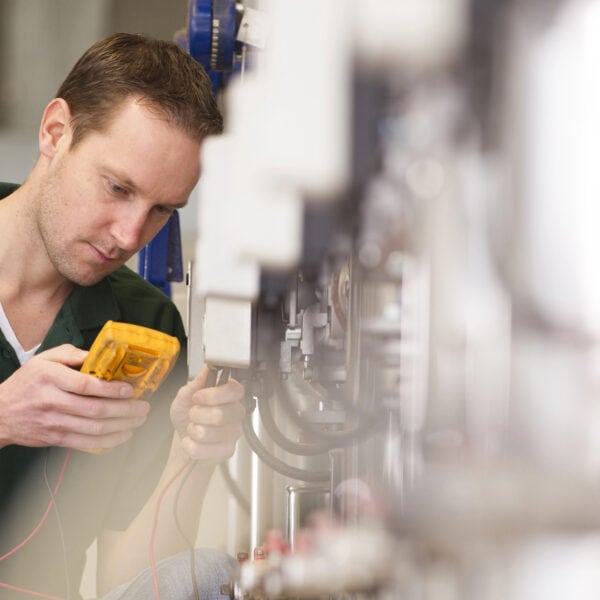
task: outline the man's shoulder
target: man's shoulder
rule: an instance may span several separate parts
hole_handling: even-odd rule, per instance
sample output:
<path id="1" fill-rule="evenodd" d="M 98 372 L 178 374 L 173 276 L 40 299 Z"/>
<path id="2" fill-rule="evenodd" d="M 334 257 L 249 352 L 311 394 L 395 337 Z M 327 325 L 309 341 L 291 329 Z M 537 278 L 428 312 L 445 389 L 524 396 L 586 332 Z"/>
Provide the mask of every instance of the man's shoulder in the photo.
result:
<path id="1" fill-rule="evenodd" d="M 18 189 L 19 185 L 14 183 L 4 182 L 0 181 L 0 199 L 7 197 L 9 195 Z"/>
<path id="2" fill-rule="evenodd" d="M 127 266 L 122 266 L 107 277 L 120 310 L 122 319 L 128 322 L 146 325 L 164 330 L 163 325 L 170 329 L 175 328 L 174 334 L 179 336 L 184 335 L 180 313 L 173 301 L 159 289 L 144 279 Z"/>
<path id="3" fill-rule="evenodd" d="M 118 296 L 124 296 L 130 298 L 143 298 L 144 300 L 166 305 L 171 307 L 176 310 L 175 303 L 164 293 L 126 265 L 119 268 L 107 276 L 114 293 Z"/>
<path id="4" fill-rule="evenodd" d="M 125 264 L 107 276 L 114 290 L 122 292 L 139 292 L 167 302 L 172 302 L 169 298 L 157 288 L 142 277 Z"/>

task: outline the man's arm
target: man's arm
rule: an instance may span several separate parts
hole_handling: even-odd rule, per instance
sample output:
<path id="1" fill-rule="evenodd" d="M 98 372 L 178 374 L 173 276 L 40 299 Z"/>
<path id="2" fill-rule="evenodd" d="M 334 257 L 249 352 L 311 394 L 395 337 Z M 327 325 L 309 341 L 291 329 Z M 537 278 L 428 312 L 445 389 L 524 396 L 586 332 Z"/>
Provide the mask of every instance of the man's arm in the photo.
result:
<path id="1" fill-rule="evenodd" d="M 151 539 L 154 531 L 153 553 L 156 561 L 187 549 L 188 545 L 177 529 L 174 515 L 177 502 L 177 518 L 188 539 L 195 541 L 203 501 L 216 464 L 230 457 L 241 434 L 241 422 L 245 413 L 241 401 L 244 391 L 238 382 L 232 381 L 216 388 L 204 388 L 209 371 L 205 368 L 196 379 L 181 388 L 171 406 L 171 419 L 175 430 L 168 460 L 157 485 L 140 512 L 125 531 L 105 530 L 98 538 L 97 592 L 102 594 L 131 579 L 148 567 Z"/>

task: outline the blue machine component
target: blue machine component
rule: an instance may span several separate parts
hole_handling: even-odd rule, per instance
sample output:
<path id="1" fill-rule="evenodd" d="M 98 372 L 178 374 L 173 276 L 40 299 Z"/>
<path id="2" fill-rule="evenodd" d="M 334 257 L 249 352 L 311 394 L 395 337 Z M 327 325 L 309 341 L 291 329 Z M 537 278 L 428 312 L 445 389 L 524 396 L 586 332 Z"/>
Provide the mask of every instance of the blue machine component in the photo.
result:
<path id="1" fill-rule="evenodd" d="M 190 0 L 188 10 L 187 51 L 208 71 L 210 67 L 211 51 L 212 25 L 212 0 Z"/>
<path id="2" fill-rule="evenodd" d="M 145 279 L 163 291 L 167 296 L 171 297 L 171 287 L 170 282 L 180 282 L 184 279 L 180 227 L 178 211 L 175 211 L 164 226 L 148 245 L 140 251 L 138 259 L 138 272 Z"/>
<path id="3" fill-rule="evenodd" d="M 239 24 L 235 0 L 189 0 L 187 32 L 181 30 L 176 36 L 176 43 L 183 48 L 205 68 L 211 81 L 213 90 L 216 95 L 226 84 L 229 76 L 235 69 L 235 55 L 240 46 L 236 41 L 237 29 Z M 183 272 L 181 238 L 178 215 L 176 211 L 168 222 L 151 242 L 139 252 L 138 273 L 171 297 L 171 281 L 183 281 Z"/>
<path id="4" fill-rule="evenodd" d="M 242 18 L 237 12 L 235 0 L 190 0 L 188 14 L 188 28 L 185 48 L 206 70 L 211 80 L 214 92 L 218 93 L 226 84 L 229 77 L 236 69 L 235 53 L 241 50 L 241 45 L 236 40 L 237 30 L 239 25 L 238 18 Z"/>
<path id="5" fill-rule="evenodd" d="M 237 26 L 236 25 L 236 11 L 235 0 L 213 0 L 213 25 L 211 43 L 210 70 L 221 72 L 228 72 L 233 70 L 234 65 Z"/>

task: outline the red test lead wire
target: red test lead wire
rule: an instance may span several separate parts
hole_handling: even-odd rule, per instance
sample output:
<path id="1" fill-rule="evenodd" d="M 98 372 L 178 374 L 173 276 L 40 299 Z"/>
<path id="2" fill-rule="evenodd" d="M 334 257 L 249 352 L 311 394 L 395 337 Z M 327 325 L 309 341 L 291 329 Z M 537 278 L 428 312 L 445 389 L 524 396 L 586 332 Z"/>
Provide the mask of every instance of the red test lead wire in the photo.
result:
<path id="1" fill-rule="evenodd" d="M 39 531 L 44 524 L 52 508 L 55 499 L 62 484 L 66 470 L 71 454 L 72 450 L 68 448 L 55 487 L 52 493 L 53 497 L 50 501 L 39 523 L 23 541 L 0 557 L 0 562 L 13 555 L 26 545 Z M 33 597 L 43 598 L 47 600 L 64 600 L 58 597 L 41 593 L 11 585 L 0 581 L 0 588 L 2 588 L 23 593 Z"/>
<path id="2" fill-rule="evenodd" d="M 13 555 L 28 543 L 39 531 L 45 522 L 53 505 L 53 500 L 51 500 L 48 505 L 42 518 L 38 524 L 33 530 L 22 542 L 0 557 L 0 562 Z M 64 476 L 71 454 L 72 450 L 68 449 L 56 484 L 53 492 L 53 496 L 55 499 L 61 486 Z"/>
<path id="3" fill-rule="evenodd" d="M 154 544 L 158 526 L 158 521 L 161 503 L 166 493 L 171 486 L 177 479 L 192 463 L 190 458 L 171 478 L 166 484 L 160 493 L 156 503 L 154 517 L 149 546 L 149 559 L 152 572 L 155 594 L 155 600 L 160 600 L 160 594 L 157 569 L 154 554 Z"/>

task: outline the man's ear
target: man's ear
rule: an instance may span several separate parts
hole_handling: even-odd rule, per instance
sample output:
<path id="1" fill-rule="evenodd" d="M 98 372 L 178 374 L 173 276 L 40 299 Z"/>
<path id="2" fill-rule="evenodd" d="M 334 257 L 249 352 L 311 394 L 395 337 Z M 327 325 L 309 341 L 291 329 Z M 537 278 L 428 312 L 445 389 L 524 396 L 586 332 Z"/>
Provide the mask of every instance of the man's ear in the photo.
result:
<path id="1" fill-rule="evenodd" d="M 39 143 L 40 153 L 51 159 L 58 150 L 59 144 L 67 147 L 70 145 L 71 133 L 71 128 L 70 124 L 71 116 L 70 108 L 65 100 L 61 98 L 54 98 L 47 106 L 42 117 L 39 130 Z"/>

